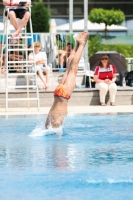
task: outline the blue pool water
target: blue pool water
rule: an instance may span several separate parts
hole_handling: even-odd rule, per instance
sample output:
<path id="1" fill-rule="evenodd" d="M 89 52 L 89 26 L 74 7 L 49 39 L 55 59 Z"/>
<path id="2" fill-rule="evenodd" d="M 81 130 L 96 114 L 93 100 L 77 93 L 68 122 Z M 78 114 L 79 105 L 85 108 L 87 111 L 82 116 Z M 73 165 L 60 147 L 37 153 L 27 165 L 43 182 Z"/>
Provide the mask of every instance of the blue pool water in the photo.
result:
<path id="1" fill-rule="evenodd" d="M 57 130 L 58 131 L 52 130 L 48 131 L 44 130 L 44 123 L 46 119 L 46 115 L 30 116 L 18 116 L 0 117 L 0 200 L 83 200 L 128 200 L 133 199 L 133 114 L 126 114 L 92 114 L 76 115 L 70 114 L 64 119 L 63 127 Z"/>

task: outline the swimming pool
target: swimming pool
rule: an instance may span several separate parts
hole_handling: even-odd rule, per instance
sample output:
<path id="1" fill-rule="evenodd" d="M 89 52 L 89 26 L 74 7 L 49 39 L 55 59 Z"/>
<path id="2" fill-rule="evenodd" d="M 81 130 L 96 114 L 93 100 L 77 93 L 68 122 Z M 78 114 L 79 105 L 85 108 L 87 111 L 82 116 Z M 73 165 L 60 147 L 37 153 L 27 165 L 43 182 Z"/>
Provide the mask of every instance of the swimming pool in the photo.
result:
<path id="1" fill-rule="evenodd" d="M 3 200 L 55 200 L 100 200 L 128 200 L 133 199 L 133 118 L 133 114 L 129 113 L 125 114 L 120 114 L 69 114 L 64 121 L 62 129 L 59 129 L 56 134 L 53 130 L 47 131 L 44 130 L 44 122 L 46 118 L 46 115 L 26 116 L 18 116 L 0 117 L 0 199 Z"/>

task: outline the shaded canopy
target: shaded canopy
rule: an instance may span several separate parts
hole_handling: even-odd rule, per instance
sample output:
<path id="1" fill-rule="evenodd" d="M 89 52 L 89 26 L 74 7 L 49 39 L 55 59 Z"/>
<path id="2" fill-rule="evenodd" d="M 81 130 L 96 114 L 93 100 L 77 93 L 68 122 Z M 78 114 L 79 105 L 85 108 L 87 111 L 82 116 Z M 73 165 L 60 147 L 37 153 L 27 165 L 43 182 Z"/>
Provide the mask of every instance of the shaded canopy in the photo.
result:
<path id="1" fill-rule="evenodd" d="M 97 52 L 89 58 L 90 64 L 90 70 L 93 70 L 94 71 L 96 67 L 100 62 L 100 60 L 103 54 L 104 56 L 105 54 L 109 56 L 109 58 L 110 64 L 111 64 L 115 66 L 117 70 L 117 73 L 122 73 L 120 72 L 125 71 L 127 70 L 126 65 L 126 63 L 125 56 L 115 51 L 99 51 Z"/>

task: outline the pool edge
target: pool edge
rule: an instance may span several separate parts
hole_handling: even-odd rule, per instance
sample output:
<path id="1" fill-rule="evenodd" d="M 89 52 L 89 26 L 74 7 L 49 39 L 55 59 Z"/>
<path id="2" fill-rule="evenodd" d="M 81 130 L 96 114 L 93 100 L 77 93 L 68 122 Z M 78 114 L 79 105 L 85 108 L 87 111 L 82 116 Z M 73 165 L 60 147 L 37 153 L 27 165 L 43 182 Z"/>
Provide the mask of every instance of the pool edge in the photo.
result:
<path id="1" fill-rule="evenodd" d="M 124 113 L 133 112 L 133 105 L 124 105 L 112 106 L 108 106 L 108 105 L 106 106 L 74 106 L 68 106 L 68 113 L 100 113 Z M 9 108 L 7 113 L 6 110 L 4 108 L 0 108 L 0 115 L 21 115 L 38 114 L 48 114 L 50 107 L 41 107 L 39 111 L 38 112 L 37 108 L 29 108 L 31 109 L 23 108 Z"/>

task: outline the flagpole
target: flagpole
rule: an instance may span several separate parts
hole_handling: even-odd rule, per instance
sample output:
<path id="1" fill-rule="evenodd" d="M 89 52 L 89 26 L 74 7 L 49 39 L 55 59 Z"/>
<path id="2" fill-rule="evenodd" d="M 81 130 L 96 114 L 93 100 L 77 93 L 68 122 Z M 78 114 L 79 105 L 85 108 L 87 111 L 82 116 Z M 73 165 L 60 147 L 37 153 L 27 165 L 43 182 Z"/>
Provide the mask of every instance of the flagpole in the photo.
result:
<path id="1" fill-rule="evenodd" d="M 84 0 L 84 31 L 88 31 L 88 0 Z M 85 64 L 87 70 L 88 68 L 88 42 L 85 47 Z"/>
<path id="2" fill-rule="evenodd" d="M 73 0 L 69 0 L 69 33 L 72 33 L 73 31 Z"/>

